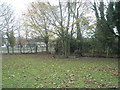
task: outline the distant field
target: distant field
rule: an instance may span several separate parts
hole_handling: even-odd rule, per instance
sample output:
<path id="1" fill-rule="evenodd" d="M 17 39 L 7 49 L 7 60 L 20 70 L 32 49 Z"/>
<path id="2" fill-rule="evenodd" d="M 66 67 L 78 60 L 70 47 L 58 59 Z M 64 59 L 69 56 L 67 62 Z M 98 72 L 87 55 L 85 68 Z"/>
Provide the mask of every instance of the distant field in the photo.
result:
<path id="1" fill-rule="evenodd" d="M 2 81 L 3 83 L 3 88 L 101 88 L 107 88 L 118 87 L 118 76 L 119 78 L 118 71 L 118 61 L 117 59 L 109 58 L 88 58 L 86 57 L 66 59 L 64 58 L 54 58 L 50 55 L 44 54 L 28 54 L 24 55 L 3 55 L 3 69 L 2 67 L 3 73 Z"/>

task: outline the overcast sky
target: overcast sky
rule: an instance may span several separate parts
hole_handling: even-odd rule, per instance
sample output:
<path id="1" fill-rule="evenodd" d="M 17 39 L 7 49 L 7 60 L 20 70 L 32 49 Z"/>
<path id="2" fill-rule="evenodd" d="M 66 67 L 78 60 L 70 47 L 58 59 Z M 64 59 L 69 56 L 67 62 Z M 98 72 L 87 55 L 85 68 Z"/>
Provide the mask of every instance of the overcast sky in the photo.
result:
<path id="1" fill-rule="evenodd" d="M 12 6 L 14 10 L 14 12 L 16 16 L 18 19 L 16 20 L 20 20 L 20 18 L 23 12 L 24 14 L 25 10 L 27 10 L 29 4 L 32 2 L 36 1 L 36 0 L 0 0 L 0 3 L 5 2 L 6 2 Z M 56 5 L 57 2 L 58 4 L 58 0 L 37 0 L 37 1 L 39 1 L 43 2 L 44 1 L 44 2 L 49 1 L 51 4 Z M 64 2 L 67 0 L 62 0 L 60 1 Z M 92 1 L 94 0 L 90 0 Z M 83 0 L 83 1 L 84 1 L 85 0 Z"/>
<path id="2" fill-rule="evenodd" d="M 36 0 L 0 0 L 0 4 L 2 4 L 4 2 L 8 3 L 7 4 L 12 6 L 12 8 L 14 11 L 15 16 L 16 20 L 20 20 L 19 21 L 23 18 L 21 17 L 22 15 L 27 9 L 30 3 L 36 1 Z M 45 0 L 47 1 L 44 0 L 37 0 L 42 2 L 44 1 L 44 2 L 48 1 L 52 4 L 54 5 L 59 2 L 56 0 Z M 18 36 L 17 34 L 16 36 Z"/>
<path id="3" fill-rule="evenodd" d="M 0 0 L 0 2 L 7 2 L 7 3 L 12 5 L 12 6 L 15 11 L 15 13 L 20 15 L 20 13 L 21 15 L 23 11 L 24 13 L 25 9 L 26 11 L 29 4 L 30 3 L 34 1 L 36 1 L 36 0 Z M 58 0 L 37 0 L 37 1 L 39 1 L 43 2 L 44 1 L 44 2 L 49 1 L 50 3 L 56 5 L 54 4 L 58 3 Z M 62 2 L 68 1 L 66 0 L 59 0 Z M 85 1 L 87 0 L 82 0 Z M 94 0 L 90 0 L 92 1 Z M 75 0 L 73 0 L 73 1 L 74 1 Z M 110 0 L 107 0 L 108 1 Z M 113 0 L 111 0 L 111 1 L 112 1 Z M 115 1 L 116 0 L 114 0 L 114 1 Z M 106 0 L 105 0 L 105 1 L 106 1 Z"/>
<path id="4" fill-rule="evenodd" d="M 25 12 L 25 9 L 26 11 L 29 4 L 30 3 L 34 1 L 37 1 L 35 0 L 0 0 L 0 3 L 5 2 L 6 2 L 12 6 L 14 10 L 15 15 L 17 15 L 18 19 L 20 17 L 23 12 Z M 43 2 L 44 1 L 45 2 L 46 1 L 50 1 L 50 3 L 55 4 L 57 3 L 57 0 L 37 0 Z"/>

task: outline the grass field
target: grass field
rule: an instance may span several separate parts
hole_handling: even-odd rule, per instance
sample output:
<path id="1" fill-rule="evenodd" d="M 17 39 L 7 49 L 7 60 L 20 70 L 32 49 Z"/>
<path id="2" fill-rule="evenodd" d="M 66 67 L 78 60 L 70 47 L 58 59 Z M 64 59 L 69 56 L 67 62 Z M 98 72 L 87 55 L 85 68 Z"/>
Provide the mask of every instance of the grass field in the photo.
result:
<path id="1" fill-rule="evenodd" d="M 107 58 L 92 58 L 88 57 L 74 58 L 64 59 L 66 58 L 52 58 L 52 56 L 51 55 L 41 54 L 42 55 L 34 54 L 29 54 L 25 55 L 3 55 L 3 77 L 2 75 L 3 88 L 67 88 L 101 88 L 107 88 L 118 87 L 118 76 L 119 78 L 118 71 L 118 61 L 117 59 Z"/>

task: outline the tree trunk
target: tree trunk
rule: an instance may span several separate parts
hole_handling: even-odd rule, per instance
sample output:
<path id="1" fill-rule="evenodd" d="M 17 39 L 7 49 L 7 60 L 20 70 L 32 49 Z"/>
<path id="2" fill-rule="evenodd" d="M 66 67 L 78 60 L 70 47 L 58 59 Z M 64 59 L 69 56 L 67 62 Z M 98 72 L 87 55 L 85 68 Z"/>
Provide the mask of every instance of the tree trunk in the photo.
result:
<path id="1" fill-rule="evenodd" d="M 70 38 L 68 36 L 67 45 L 67 51 L 69 57 L 70 54 Z"/>
<path id="2" fill-rule="evenodd" d="M 20 53 L 22 53 L 22 45 L 20 45 Z"/>
<path id="3" fill-rule="evenodd" d="M 36 54 L 38 50 L 38 46 L 36 44 L 35 48 L 35 52 Z"/>
<path id="4" fill-rule="evenodd" d="M 65 51 L 64 49 L 65 53 L 65 57 L 67 58 L 68 57 L 67 48 L 67 41 L 66 39 L 64 43 Z"/>
<path id="5" fill-rule="evenodd" d="M 64 50 L 65 51 L 65 57 L 68 58 L 70 54 L 70 39 L 68 35 L 67 34 L 65 39 L 64 45 L 66 45 L 64 46 L 66 48 Z M 68 33 L 67 33 L 68 34 Z"/>
<path id="6" fill-rule="evenodd" d="M 46 52 L 48 52 L 49 51 L 48 46 L 48 42 L 45 42 L 46 46 Z"/>
<path id="7" fill-rule="evenodd" d="M 77 24 L 77 40 L 79 41 L 78 44 L 78 50 L 80 54 L 81 57 L 82 55 L 82 45 L 83 41 L 82 43 L 82 37 L 79 24 Z"/>
<path id="8" fill-rule="evenodd" d="M 106 57 L 110 56 L 109 55 L 109 47 L 107 45 L 106 52 Z"/>
<path id="9" fill-rule="evenodd" d="M 10 53 L 9 50 L 9 45 L 6 45 L 7 49 L 7 52 Z"/>
<path id="10" fill-rule="evenodd" d="M 81 30 L 80 25 L 80 23 L 76 23 L 77 31 L 77 40 L 79 41 L 78 44 L 78 50 L 80 55 L 78 56 L 82 56 L 82 42 L 83 44 L 82 40 L 82 36 L 80 28 Z M 77 8 L 77 16 L 76 21 L 79 17 L 79 8 Z"/>
<path id="11" fill-rule="evenodd" d="M 120 37 L 118 37 L 118 56 L 120 56 Z"/>

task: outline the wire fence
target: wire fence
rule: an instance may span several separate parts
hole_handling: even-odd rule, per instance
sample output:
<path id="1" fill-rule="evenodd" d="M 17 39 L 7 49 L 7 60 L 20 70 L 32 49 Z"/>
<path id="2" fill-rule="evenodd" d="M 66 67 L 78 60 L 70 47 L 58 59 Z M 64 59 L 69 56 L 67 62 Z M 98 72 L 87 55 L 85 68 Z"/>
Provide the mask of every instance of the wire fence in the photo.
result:
<path id="1" fill-rule="evenodd" d="M 0 53 L 35 53 L 42 52 L 46 52 L 46 46 L 42 47 L 44 46 L 38 46 L 37 48 L 34 46 L 30 47 L 21 47 L 23 48 L 18 47 L 14 47 L 14 51 L 10 46 L 9 48 L 9 52 L 7 48 L 8 47 L 0 47 Z M 49 51 L 50 52 L 54 51 L 54 47 L 48 47 Z"/>

